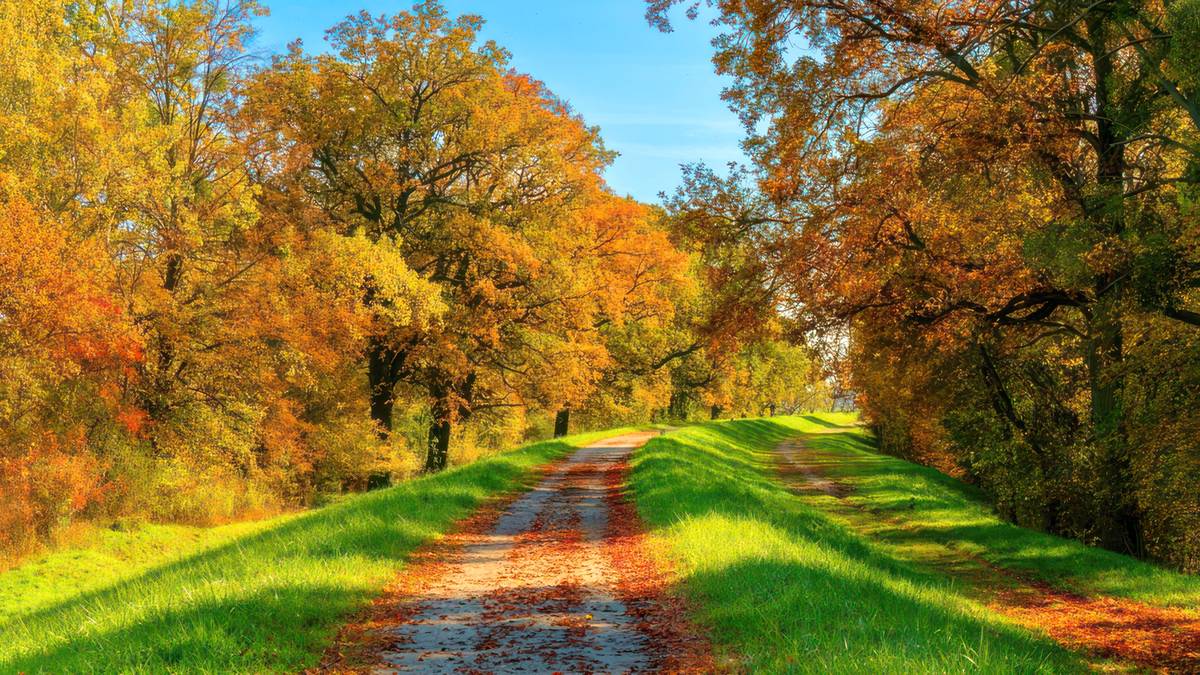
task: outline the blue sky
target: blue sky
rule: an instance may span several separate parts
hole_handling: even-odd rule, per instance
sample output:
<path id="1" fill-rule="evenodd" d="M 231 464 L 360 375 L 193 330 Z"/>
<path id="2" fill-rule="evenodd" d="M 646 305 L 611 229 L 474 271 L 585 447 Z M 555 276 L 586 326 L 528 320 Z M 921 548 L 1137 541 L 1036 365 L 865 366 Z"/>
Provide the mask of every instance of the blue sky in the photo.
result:
<path id="1" fill-rule="evenodd" d="M 744 159 L 738 144 L 742 132 L 736 117 L 718 97 L 724 82 L 712 72 L 710 40 L 715 30 L 703 21 L 688 21 L 679 12 L 673 33 L 662 34 L 644 22 L 644 0 L 442 0 L 452 14 L 476 13 L 486 20 L 483 39 L 492 39 L 512 52 L 512 66 L 543 81 L 560 96 L 566 98 L 588 123 L 600 126 L 607 146 L 621 154 L 605 176 L 616 192 L 655 202 L 660 191 L 672 191 L 679 181 L 679 164 L 702 160 L 714 166 Z M 272 14 L 259 20 L 258 49 L 281 52 L 288 42 L 300 37 L 310 52 L 325 49 L 324 30 L 347 15 L 364 8 L 374 14 L 391 14 L 412 6 L 409 0 L 353 0 L 347 4 L 335 0 L 265 0 Z"/>

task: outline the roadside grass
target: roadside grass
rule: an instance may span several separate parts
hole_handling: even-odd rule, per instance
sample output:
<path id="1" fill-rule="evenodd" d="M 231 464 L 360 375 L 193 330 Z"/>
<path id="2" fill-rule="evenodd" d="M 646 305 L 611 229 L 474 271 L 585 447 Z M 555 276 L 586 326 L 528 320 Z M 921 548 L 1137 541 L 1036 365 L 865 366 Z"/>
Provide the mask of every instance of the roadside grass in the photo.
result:
<path id="1" fill-rule="evenodd" d="M 869 436 L 857 428 L 842 432 L 808 436 L 805 442 L 814 451 L 812 464 L 822 475 L 854 488 L 844 502 L 861 508 L 852 510 L 823 495 L 805 498 L 811 504 L 835 512 L 863 534 L 894 547 L 898 554 L 917 559 L 938 556 L 947 549 L 976 556 L 996 565 L 1029 574 L 1052 585 L 1086 595 L 1107 595 L 1156 605 L 1195 608 L 1200 606 L 1200 577 L 1181 574 L 1130 557 L 1007 523 L 996 516 L 978 489 L 935 470 L 875 452 Z"/>
<path id="2" fill-rule="evenodd" d="M 691 427 L 651 440 L 633 458 L 631 489 L 640 514 L 679 570 L 682 593 L 692 601 L 701 622 L 710 627 L 718 655 L 731 666 L 751 672 L 1081 672 L 1088 664 L 1045 637 L 1025 630 L 991 613 L 947 576 L 895 555 L 799 498 L 778 480 L 772 448 L 795 434 L 825 432 L 861 444 L 861 431 L 831 429 L 851 422 L 853 417 L 821 415 L 712 423 Z"/>
<path id="3" fill-rule="evenodd" d="M 83 542 L 29 558 L 6 572 L 0 572 L 0 630 L 12 618 L 63 602 L 77 595 L 112 585 L 149 568 L 202 552 L 283 522 L 295 515 L 284 515 L 272 519 L 246 521 L 210 527 L 149 523 L 136 525 L 125 531 L 94 527 Z"/>
<path id="4" fill-rule="evenodd" d="M 492 496 L 530 484 L 538 467 L 592 441 L 633 429 L 612 429 L 533 444 L 444 472 L 348 499 L 312 511 L 197 533 L 181 528 L 151 526 L 124 537 L 115 532 L 94 548 L 56 552 L 0 574 L 0 672 L 231 672 L 295 671 L 314 666 L 344 619 L 370 601 L 399 570 L 413 549 L 446 531 Z"/>

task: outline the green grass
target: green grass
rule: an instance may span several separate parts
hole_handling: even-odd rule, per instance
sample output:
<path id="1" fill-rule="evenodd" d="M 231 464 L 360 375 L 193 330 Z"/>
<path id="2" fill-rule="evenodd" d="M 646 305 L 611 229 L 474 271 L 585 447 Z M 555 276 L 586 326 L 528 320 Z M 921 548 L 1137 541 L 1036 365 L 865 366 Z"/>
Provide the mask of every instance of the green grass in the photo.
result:
<path id="1" fill-rule="evenodd" d="M 700 622 L 708 626 L 720 656 L 751 672 L 1080 672 L 1087 664 L 1047 639 L 999 619 L 948 576 L 896 555 L 786 489 L 776 475 L 772 447 L 797 433 L 822 431 L 852 421 L 847 415 L 736 421 L 691 427 L 652 440 L 634 456 L 632 488 L 639 511 L 655 537 L 663 541 L 681 576 L 681 591 L 694 603 Z M 858 444 L 851 433 L 838 435 Z"/>
<path id="2" fill-rule="evenodd" d="M 432 476 L 357 497 L 299 515 L 199 532 L 194 528 L 150 527 L 132 534 L 112 533 L 92 548 L 58 552 L 0 574 L 0 672 L 230 672 L 293 671 L 313 666 L 346 617 L 375 597 L 416 547 L 440 534 L 492 496 L 528 484 L 536 467 L 567 453 L 573 448 L 623 430 L 610 430 L 539 443 Z"/>
<path id="3" fill-rule="evenodd" d="M 808 499 L 812 504 L 836 511 L 861 532 L 892 547 L 898 554 L 918 558 L 943 555 L 946 547 L 978 556 L 992 563 L 1032 575 L 1057 586 L 1090 595 L 1110 595 L 1162 606 L 1200 607 L 1200 577 L 1181 574 L 1113 552 L 1084 545 L 1075 541 L 1015 526 L 998 518 L 977 489 L 929 468 L 873 452 L 870 440 L 860 430 L 809 437 L 808 446 L 827 458 L 820 458 L 820 473 L 855 488 L 846 501 L 868 511 L 840 508 L 834 499 L 822 496 Z"/>
<path id="4" fill-rule="evenodd" d="M 143 570 L 207 550 L 284 522 L 289 515 L 269 520 L 247 521 L 213 527 L 204 527 L 170 524 L 142 524 L 128 530 L 94 529 L 82 544 L 73 545 L 31 559 L 9 571 L 0 574 L 0 628 L 11 619 L 64 601 L 72 597 L 117 583 Z"/>

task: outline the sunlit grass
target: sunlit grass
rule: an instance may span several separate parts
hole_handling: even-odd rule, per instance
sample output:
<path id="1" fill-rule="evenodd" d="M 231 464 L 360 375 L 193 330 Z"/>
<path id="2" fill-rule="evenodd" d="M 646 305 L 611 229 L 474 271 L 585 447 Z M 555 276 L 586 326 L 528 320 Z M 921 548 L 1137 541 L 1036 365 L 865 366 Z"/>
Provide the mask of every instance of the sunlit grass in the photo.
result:
<path id="1" fill-rule="evenodd" d="M 283 523 L 290 516 L 282 516 L 274 519 L 242 522 L 212 527 L 149 523 L 134 526 L 126 530 L 91 528 L 82 542 L 28 560 L 19 566 L 0 575 L 0 626 L 13 617 L 65 601 L 72 597 L 111 585 L 151 567 L 228 543 L 232 540 Z"/>
<path id="2" fill-rule="evenodd" d="M 375 597 L 416 547 L 441 533 L 492 496 L 529 482 L 536 467 L 588 442 L 623 430 L 610 430 L 534 444 L 443 473 L 349 499 L 305 514 L 199 532 L 194 528 L 150 527 L 130 534 L 114 533 L 90 548 L 54 553 L 0 574 L 0 672 L 36 672 L 293 671 L 313 666 L 345 618 Z"/>
<path id="3" fill-rule="evenodd" d="M 710 627 L 720 656 L 751 672 L 1077 672 L 1086 668 L 1083 662 L 1045 638 L 1010 624 L 961 591 L 961 586 L 942 574 L 893 554 L 793 494 L 778 480 L 771 448 L 799 432 L 829 431 L 828 427 L 850 422 L 850 418 L 824 416 L 726 422 L 693 427 L 653 440 L 634 456 L 632 487 L 640 512 L 680 569 L 682 592 L 694 602 L 699 620 Z"/>

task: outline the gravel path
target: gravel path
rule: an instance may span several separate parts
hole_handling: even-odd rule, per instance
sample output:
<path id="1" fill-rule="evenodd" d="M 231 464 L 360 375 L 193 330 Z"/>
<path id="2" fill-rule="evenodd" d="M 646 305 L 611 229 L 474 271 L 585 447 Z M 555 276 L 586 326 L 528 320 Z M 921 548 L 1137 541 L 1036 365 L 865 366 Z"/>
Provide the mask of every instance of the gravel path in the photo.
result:
<path id="1" fill-rule="evenodd" d="M 678 639 L 662 631 L 684 613 L 656 589 L 647 593 L 644 573 L 643 551 L 629 548 L 640 537 L 619 524 L 629 520 L 632 510 L 620 496 L 627 460 L 632 451 L 656 434 L 649 432 L 618 436 L 581 449 L 554 466 L 534 489 L 516 499 L 483 526 L 454 535 L 452 545 L 434 561 L 419 562 L 405 570 L 408 586 L 388 607 L 388 620 L 373 626 L 375 672 L 480 673 L 624 672 L 691 669 L 676 659 L 680 649 L 699 651 L 690 638 Z"/>

